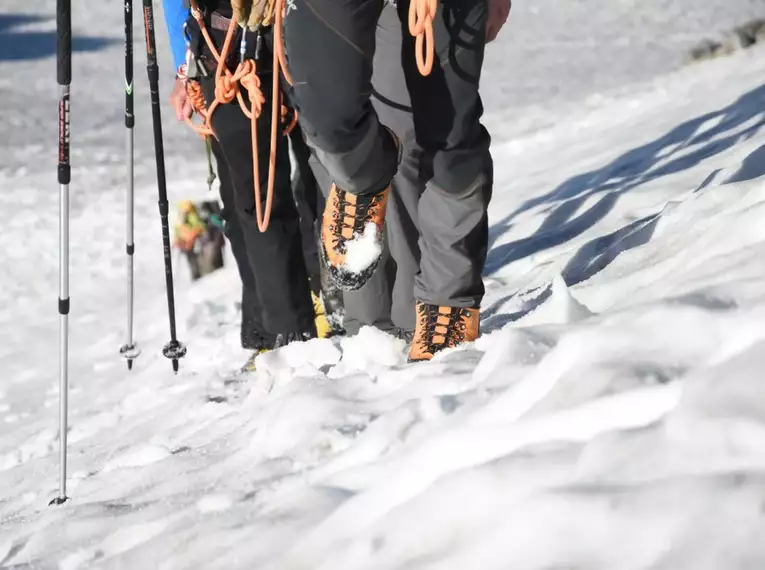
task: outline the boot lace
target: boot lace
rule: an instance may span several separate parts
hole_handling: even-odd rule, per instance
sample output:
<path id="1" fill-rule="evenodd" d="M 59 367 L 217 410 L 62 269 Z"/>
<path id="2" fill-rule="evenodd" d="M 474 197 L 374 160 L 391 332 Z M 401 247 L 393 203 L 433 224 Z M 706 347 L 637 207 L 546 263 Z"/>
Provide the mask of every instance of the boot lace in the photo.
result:
<path id="1" fill-rule="evenodd" d="M 350 194 L 338 189 L 336 193 L 336 207 L 332 212 L 332 223 L 330 229 L 334 237 L 333 246 L 341 252 L 345 253 L 347 241 L 355 236 L 364 232 L 366 224 L 370 222 L 375 215 L 375 211 L 382 199 L 382 193 L 370 196 L 355 196 L 355 202 L 349 199 Z M 351 236 L 344 235 L 344 230 L 351 229 Z"/>
<path id="2" fill-rule="evenodd" d="M 446 308 L 433 305 L 422 304 L 419 309 L 421 322 L 424 333 L 423 343 L 426 351 L 432 354 L 440 350 L 458 345 L 465 341 L 467 325 L 463 317 L 470 317 L 470 309 L 454 308 L 449 307 L 448 312 L 441 312 Z"/>

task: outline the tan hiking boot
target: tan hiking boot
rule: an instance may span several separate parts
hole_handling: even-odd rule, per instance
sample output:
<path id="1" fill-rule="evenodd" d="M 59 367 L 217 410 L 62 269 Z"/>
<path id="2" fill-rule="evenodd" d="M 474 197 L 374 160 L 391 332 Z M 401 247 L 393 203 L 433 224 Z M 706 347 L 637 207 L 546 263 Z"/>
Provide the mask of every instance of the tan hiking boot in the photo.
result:
<path id="1" fill-rule="evenodd" d="M 432 305 L 417 301 L 416 306 L 416 326 L 409 353 L 409 362 L 431 360 L 436 352 L 449 348 L 454 348 L 464 343 L 476 340 L 479 334 L 479 309 L 471 308 L 460 308 Z"/>
<path id="2" fill-rule="evenodd" d="M 373 274 L 382 255 L 384 222 L 390 186 L 378 194 L 367 196 L 355 195 L 341 190 L 332 185 L 323 215 L 321 238 L 322 244 L 321 250 L 329 281 L 336 287 L 345 291 L 352 291 L 361 288 Z"/>

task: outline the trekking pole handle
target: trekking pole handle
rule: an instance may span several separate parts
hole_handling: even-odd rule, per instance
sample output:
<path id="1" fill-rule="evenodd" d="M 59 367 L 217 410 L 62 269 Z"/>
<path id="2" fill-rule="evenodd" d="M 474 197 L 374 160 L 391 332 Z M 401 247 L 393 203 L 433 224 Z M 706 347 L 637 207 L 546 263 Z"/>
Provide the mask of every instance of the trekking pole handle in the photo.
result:
<path id="1" fill-rule="evenodd" d="M 132 129 L 134 125 L 133 80 L 134 71 L 133 60 L 133 0 L 124 0 L 125 6 L 125 89 L 126 96 L 125 113 L 125 124 L 128 129 Z"/>
<path id="2" fill-rule="evenodd" d="M 58 180 L 60 185 L 68 185 L 70 180 L 70 99 L 71 65 L 71 0 L 57 0 L 57 78 L 59 86 L 59 124 L 58 159 Z"/>
<path id="3" fill-rule="evenodd" d="M 58 49 L 57 74 L 58 84 L 63 86 L 71 84 L 71 4 L 70 0 L 57 0 L 57 33 Z"/>

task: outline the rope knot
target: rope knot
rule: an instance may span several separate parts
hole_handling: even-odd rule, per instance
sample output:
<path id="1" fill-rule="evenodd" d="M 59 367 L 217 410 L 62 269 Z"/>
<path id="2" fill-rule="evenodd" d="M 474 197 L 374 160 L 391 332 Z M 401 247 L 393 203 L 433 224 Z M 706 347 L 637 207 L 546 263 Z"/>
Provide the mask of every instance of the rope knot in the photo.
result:
<path id="1" fill-rule="evenodd" d="M 203 124 L 198 126 L 193 123 L 190 117 L 185 117 L 185 122 L 190 125 L 192 129 L 197 132 L 203 139 L 213 134 L 209 124 L 209 116 L 208 111 L 205 107 L 205 102 L 201 87 L 197 81 L 190 80 L 186 82 L 186 90 L 188 98 L 194 112 L 198 114 L 203 120 Z"/>
<path id="2" fill-rule="evenodd" d="M 260 117 L 265 100 L 265 96 L 261 88 L 261 81 L 256 72 L 256 67 L 254 61 L 248 59 L 243 66 L 243 74 L 240 80 L 241 85 L 247 90 L 249 100 L 251 104 L 251 112 L 256 118 Z"/>
<path id="3" fill-rule="evenodd" d="M 215 86 L 215 94 L 216 100 L 223 104 L 226 104 L 232 101 L 236 97 L 239 90 L 237 80 L 236 82 L 227 69 L 226 71 L 217 78 Z"/>

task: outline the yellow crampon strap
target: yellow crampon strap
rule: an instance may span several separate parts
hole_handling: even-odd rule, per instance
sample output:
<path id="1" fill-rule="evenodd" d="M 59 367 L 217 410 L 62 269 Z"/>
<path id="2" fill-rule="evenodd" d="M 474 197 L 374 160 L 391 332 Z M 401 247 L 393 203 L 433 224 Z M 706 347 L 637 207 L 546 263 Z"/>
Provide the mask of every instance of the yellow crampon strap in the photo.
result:
<path id="1" fill-rule="evenodd" d="M 270 26 L 273 22 L 275 1 L 271 0 L 231 0 L 231 4 L 233 11 L 233 15 L 239 26 L 253 31 L 262 26 Z"/>

